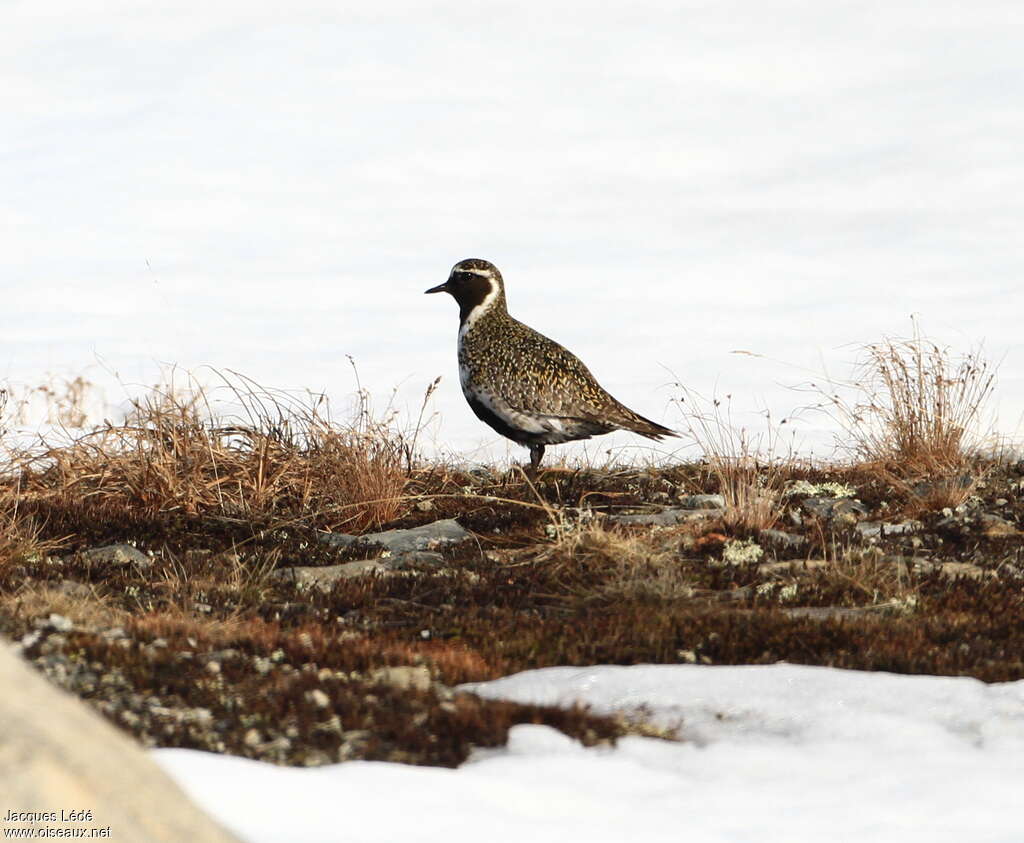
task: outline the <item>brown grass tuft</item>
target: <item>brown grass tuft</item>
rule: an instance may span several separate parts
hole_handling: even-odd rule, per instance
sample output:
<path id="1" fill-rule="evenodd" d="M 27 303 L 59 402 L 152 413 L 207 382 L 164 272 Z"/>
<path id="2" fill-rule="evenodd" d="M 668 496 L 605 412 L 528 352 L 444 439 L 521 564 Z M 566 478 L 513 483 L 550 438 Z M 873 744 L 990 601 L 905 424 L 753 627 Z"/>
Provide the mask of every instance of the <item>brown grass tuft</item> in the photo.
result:
<path id="1" fill-rule="evenodd" d="M 876 547 L 862 548 L 837 548 L 828 565 L 817 570 L 819 581 L 831 580 L 840 585 L 845 585 L 859 595 L 857 604 L 873 606 L 886 605 L 910 610 L 917 605 L 919 589 L 918 580 L 908 560 L 888 556 Z"/>
<path id="2" fill-rule="evenodd" d="M 94 628 L 104 628 L 123 623 L 128 617 L 128 613 L 116 607 L 96 588 L 78 584 L 72 589 L 44 584 L 35 584 L 7 595 L 0 596 L 0 613 L 27 620 L 31 620 L 55 614 L 64 616 L 77 625 Z"/>
<path id="3" fill-rule="evenodd" d="M 568 580 L 578 579 L 578 583 L 568 586 L 569 591 L 584 602 L 613 603 L 621 601 L 666 602 L 690 597 L 693 591 L 690 579 L 683 568 L 675 551 L 681 529 L 659 533 L 622 531 L 594 521 L 558 533 L 551 546 L 537 559 L 552 565 Z"/>
<path id="4" fill-rule="evenodd" d="M 959 356 L 922 335 L 915 320 L 913 335 L 905 339 L 889 338 L 864 346 L 851 383 L 854 398 L 847 399 L 836 393 L 825 396 L 830 413 L 847 436 L 843 446 L 858 462 L 874 464 L 899 479 L 924 477 L 947 478 L 970 471 L 981 443 L 978 428 L 995 385 L 995 369 L 977 350 Z"/>
<path id="5" fill-rule="evenodd" d="M 171 512 L 309 524 L 358 532 L 391 521 L 403 511 L 403 497 L 414 446 L 409 436 L 395 429 L 393 414 L 378 419 L 372 412 L 367 394 L 360 389 L 354 420 L 341 426 L 333 422 L 327 400 L 318 394 L 301 398 L 264 388 L 239 374 L 217 372 L 223 383 L 216 400 L 190 376 L 186 388 L 157 388 L 134 402 L 123 423 L 109 423 L 69 444 L 49 448 L 43 455 L 20 458 L 22 493 L 29 500 L 62 500 L 136 512 Z"/>
<path id="6" fill-rule="evenodd" d="M 36 520 L 19 512 L 19 498 L 20 490 L 16 484 L 12 486 L 0 486 L 0 571 L 25 562 L 40 559 L 60 548 L 63 543 L 60 539 L 42 539 L 40 526 Z"/>
<path id="7" fill-rule="evenodd" d="M 784 513 L 783 496 L 786 481 L 791 472 L 790 461 L 777 455 L 778 438 L 769 418 L 766 433 L 752 435 L 746 428 L 738 427 L 732 421 L 731 396 L 727 396 L 724 403 L 716 398 L 708 402 L 684 388 L 691 410 L 685 417 L 689 432 L 702 450 L 712 475 L 716 478 L 719 492 L 724 498 L 725 508 L 720 520 L 727 529 L 741 533 L 751 533 L 774 526 Z"/>

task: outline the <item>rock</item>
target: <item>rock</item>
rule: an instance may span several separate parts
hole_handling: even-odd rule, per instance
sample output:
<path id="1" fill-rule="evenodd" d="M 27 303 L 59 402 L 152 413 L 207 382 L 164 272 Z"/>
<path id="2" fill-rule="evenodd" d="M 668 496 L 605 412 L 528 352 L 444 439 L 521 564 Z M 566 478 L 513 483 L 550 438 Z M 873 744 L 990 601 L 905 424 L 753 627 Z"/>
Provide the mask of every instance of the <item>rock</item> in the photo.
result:
<path id="1" fill-rule="evenodd" d="M 423 512 L 429 512 L 434 509 L 434 505 L 432 501 L 428 499 L 424 499 L 416 502 L 415 507 L 418 511 Z"/>
<path id="2" fill-rule="evenodd" d="M 679 507 L 686 509 L 725 509 L 725 500 L 723 496 L 719 494 L 697 494 L 699 495 L 680 496 L 678 499 Z"/>
<path id="3" fill-rule="evenodd" d="M 817 497 L 805 498 L 801 503 L 805 511 L 823 520 L 830 521 L 844 521 L 850 523 L 854 523 L 868 512 L 867 507 L 858 500 L 849 498 Z"/>
<path id="4" fill-rule="evenodd" d="M 984 569 L 971 563 L 955 562 L 936 562 L 929 560 L 916 560 L 915 567 L 920 571 L 927 573 L 938 571 L 941 575 L 950 579 L 955 579 L 961 577 L 978 580 L 984 578 L 991 578 L 997 576 L 995 571 Z"/>
<path id="5" fill-rule="evenodd" d="M 790 484 L 784 493 L 785 497 L 801 496 L 806 497 L 823 497 L 838 498 L 855 497 L 856 489 L 848 484 L 832 481 L 814 483 L 804 480 L 797 480 Z"/>
<path id="6" fill-rule="evenodd" d="M 81 553 L 82 558 L 92 563 L 117 566 L 124 566 L 132 564 L 139 568 L 145 569 L 153 566 L 153 559 L 133 546 L 121 543 L 86 550 Z"/>
<path id="7" fill-rule="evenodd" d="M 769 529 L 761 529 L 758 535 L 763 543 L 778 549 L 794 550 L 807 544 L 807 537 L 791 534 L 781 530 Z"/>
<path id="8" fill-rule="evenodd" d="M 912 533 L 921 529 L 922 525 L 919 521 L 909 520 L 899 523 L 887 523 L 871 521 L 864 521 L 856 524 L 855 529 L 859 534 L 866 538 L 877 537 L 881 538 L 891 535 L 902 535 Z"/>
<path id="9" fill-rule="evenodd" d="M 391 560 L 379 559 L 366 559 L 335 565 L 315 567 L 289 567 L 276 570 L 271 577 L 275 580 L 294 584 L 301 588 L 315 588 L 328 593 L 338 581 L 359 576 L 387 573 L 393 570 Z"/>
<path id="10" fill-rule="evenodd" d="M 1019 532 L 1013 523 L 997 515 L 989 513 L 983 513 L 979 515 L 978 520 L 983 529 L 985 535 L 992 538 L 1014 536 Z"/>
<path id="11" fill-rule="evenodd" d="M 62 615 L 55 613 L 50 613 L 47 618 L 37 618 L 34 623 L 35 627 L 39 629 L 52 629 L 60 633 L 71 631 L 74 627 L 74 623 L 68 618 Z"/>
<path id="12" fill-rule="evenodd" d="M 765 575 L 786 574 L 801 570 L 811 570 L 825 568 L 832 564 L 828 560 L 820 559 L 792 559 L 759 564 L 757 569 L 759 574 Z"/>
<path id="13" fill-rule="evenodd" d="M 71 695 L 57 689 L 15 655 L 8 643 L 0 643 L 0 688 L 18 690 L 0 695 L 0 779 L 3 783 L 3 812 L 23 813 L 79 810 L 92 815 L 80 822 L 40 821 L 7 821 L 5 829 L 39 829 L 54 827 L 65 830 L 109 828 L 110 839 L 210 843 L 228 843 L 237 839 L 201 812 L 135 743 Z"/>
<path id="14" fill-rule="evenodd" d="M 954 535 L 965 535 L 978 530 L 988 537 L 993 538 L 1016 536 L 1019 532 L 1013 523 L 997 515 L 990 513 L 979 513 L 973 514 L 961 512 L 959 507 L 956 511 L 952 511 L 942 519 L 935 524 L 935 530 Z"/>
<path id="15" fill-rule="evenodd" d="M 371 672 L 368 677 L 371 681 L 389 685 L 402 690 L 414 690 L 425 691 L 431 687 L 432 681 L 429 669 L 425 666 L 398 666 L 379 668 Z"/>
<path id="16" fill-rule="evenodd" d="M 722 512 L 717 509 L 694 509 L 683 507 L 666 508 L 658 513 L 646 513 L 609 515 L 606 520 L 611 523 L 635 526 L 673 526 L 683 522 L 718 516 Z M 700 496 L 704 497 L 715 497 L 713 496 Z"/>
<path id="17" fill-rule="evenodd" d="M 784 614 L 791 618 L 802 618 L 821 621 L 853 619 L 886 612 L 892 610 L 892 605 L 881 605 L 877 606 L 857 607 L 798 607 L 783 610 Z"/>
<path id="18" fill-rule="evenodd" d="M 330 706 L 331 701 L 328 695 L 322 690 L 318 688 L 314 688 L 306 693 L 306 699 L 319 708 L 326 708 Z"/>
<path id="19" fill-rule="evenodd" d="M 444 563 L 444 557 L 439 553 L 428 551 L 414 551 L 393 556 L 372 558 L 328 566 L 301 566 L 281 568 L 273 573 L 272 578 L 281 582 L 293 583 L 301 587 L 311 588 L 315 587 L 325 592 L 330 591 L 339 580 L 374 574 L 387 574 L 417 566 L 426 567 L 441 567 Z"/>
<path id="20" fill-rule="evenodd" d="M 959 577 L 966 577 L 972 579 L 979 579 L 996 576 L 996 572 L 984 569 L 976 565 L 970 563 L 952 562 L 944 562 L 940 567 L 940 571 L 942 575 L 953 580 Z"/>
<path id="21" fill-rule="evenodd" d="M 444 565 L 445 560 L 442 554 L 431 551 L 413 551 L 386 559 L 394 570 L 404 570 L 414 567 L 436 568 Z"/>
<path id="22" fill-rule="evenodd" d="M 330 545 L 343 548 L 354 546 L 379 546 L 396 554 L 418 551 L 431 550 L 465 541 L 472 538 L 472 534 L 467 531 L 453 519 L 445 519 L 411 529 L 398 529 L 358 536 L 336 533 L 318 533 L 319 540 Z"/>

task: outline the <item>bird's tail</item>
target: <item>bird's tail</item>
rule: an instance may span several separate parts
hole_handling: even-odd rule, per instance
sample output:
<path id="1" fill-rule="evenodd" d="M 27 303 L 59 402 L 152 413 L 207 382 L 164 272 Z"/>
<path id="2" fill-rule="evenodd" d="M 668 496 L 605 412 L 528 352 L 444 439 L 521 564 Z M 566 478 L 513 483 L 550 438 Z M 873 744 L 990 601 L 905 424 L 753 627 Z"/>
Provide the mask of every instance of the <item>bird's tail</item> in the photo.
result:
<path id="1" fill-rule="evenodd" d="M 623 407 L 625 417 L 623 427 L 642 436 L 658 441 L 666 437 L 679 437 L 680 433 L 640 415 L 627 408 Z"/>

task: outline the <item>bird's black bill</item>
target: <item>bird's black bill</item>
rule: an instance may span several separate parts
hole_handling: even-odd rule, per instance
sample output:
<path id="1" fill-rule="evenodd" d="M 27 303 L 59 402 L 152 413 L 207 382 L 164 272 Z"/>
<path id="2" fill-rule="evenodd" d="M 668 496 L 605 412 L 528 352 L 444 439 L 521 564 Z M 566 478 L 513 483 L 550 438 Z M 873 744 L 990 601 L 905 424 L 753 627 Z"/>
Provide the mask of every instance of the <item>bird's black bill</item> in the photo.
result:
<path id="1" fill-rule="evenodd" d="M 429 289 L 425 291 L 425 294 L 437 293 L 442 292 L 447 292 L 448 288 L 447 286 L 447 282 L 444 283 Z"/>

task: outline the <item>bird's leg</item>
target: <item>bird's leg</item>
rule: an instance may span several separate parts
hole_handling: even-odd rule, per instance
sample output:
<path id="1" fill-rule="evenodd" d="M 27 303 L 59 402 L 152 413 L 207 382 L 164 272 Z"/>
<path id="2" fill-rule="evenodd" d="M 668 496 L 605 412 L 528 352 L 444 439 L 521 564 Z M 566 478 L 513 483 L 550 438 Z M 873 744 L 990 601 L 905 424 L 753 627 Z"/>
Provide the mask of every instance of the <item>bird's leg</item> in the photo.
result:
<path id="1" fill-rule="evenodd" d="M 546 447 L 542 444 L 534 444 L 530 446 L 531 470 L 532 473 L 536 473 L 538 469 Z"/>

